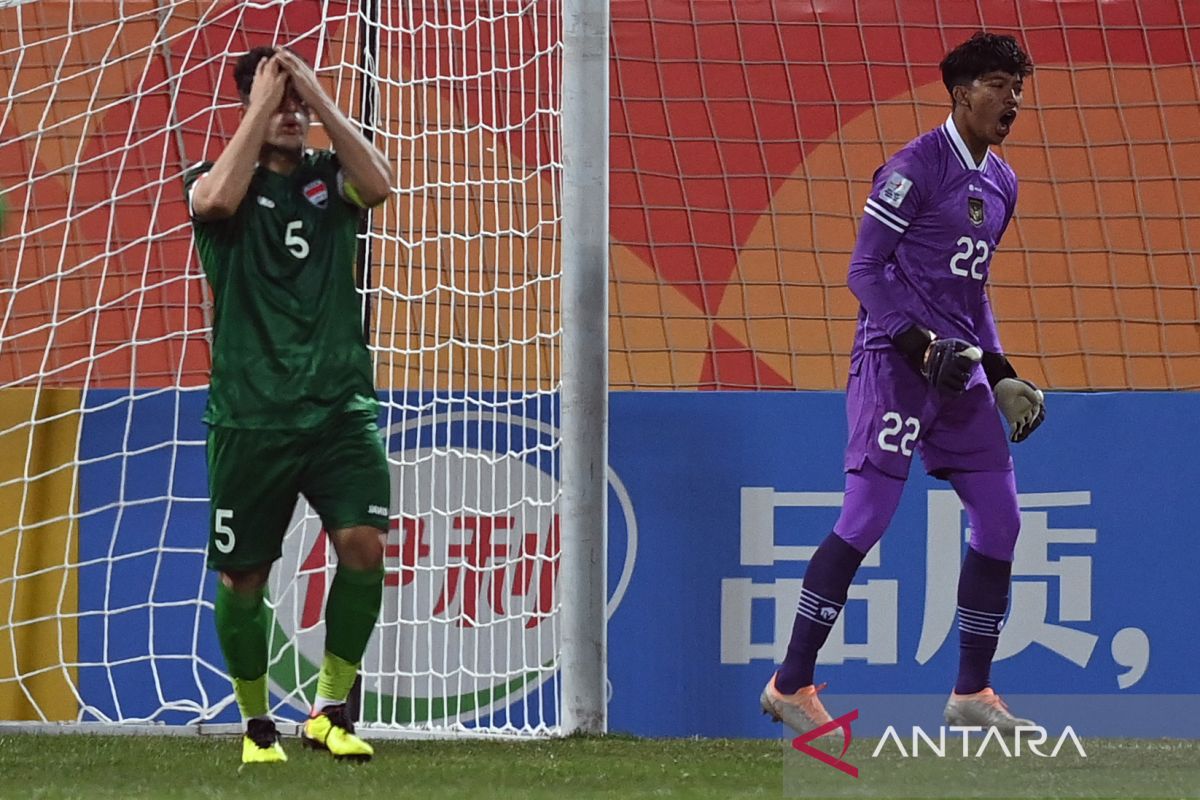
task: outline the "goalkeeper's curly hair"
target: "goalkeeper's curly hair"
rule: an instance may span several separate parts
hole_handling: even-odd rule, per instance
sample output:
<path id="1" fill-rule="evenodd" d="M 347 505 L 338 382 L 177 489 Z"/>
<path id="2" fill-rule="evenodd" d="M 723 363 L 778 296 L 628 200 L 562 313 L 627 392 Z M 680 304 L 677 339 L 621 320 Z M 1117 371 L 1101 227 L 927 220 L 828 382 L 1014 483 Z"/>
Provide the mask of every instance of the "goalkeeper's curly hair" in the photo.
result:
<path id="1" fill-rule="evenodd" d="M 984 74 L 999 71 L 1026 78 L 1034 72 L 1034 63 L 1013 36 L 996 34 L 980 31 L 947 54 L 940 65 L 944 85 L 952 97 L 954 86 L 969 84 Z"/>
<path id="2" fill-rule="evenodd" d="M 259 62 L 274 55 L 278 48 L 270 46 L 257 46 L 240 56 L 234 66 L 232 75 L 238 91 L 239 97 L 244 104 L 248 102 L 253 82 Z M 285 48 L 307 64 L 307 60 L 292 48 Z"/>

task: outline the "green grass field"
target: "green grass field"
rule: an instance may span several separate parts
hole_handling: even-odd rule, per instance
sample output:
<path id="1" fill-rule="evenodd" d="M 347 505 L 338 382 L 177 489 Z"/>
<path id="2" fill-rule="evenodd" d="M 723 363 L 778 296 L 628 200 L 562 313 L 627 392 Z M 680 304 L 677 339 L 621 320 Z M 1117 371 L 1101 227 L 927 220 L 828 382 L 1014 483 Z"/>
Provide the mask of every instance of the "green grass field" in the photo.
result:
<path id="1" fill-rule="evenodd" d="M 766 740 L 653 740 L 619 736 L 528 742 L 376 741 L 377 758 L 365 766 L 335 762 L 325 754 L 302 750 L 295 738 L 284 741 L 291 760 L 285 765 L 239 769 L 240 741 L 225 737 L 55 736 L 0 736 L 0 798 L 182 798 L 266 800 L 270 798 L 352 800 L 403 797 L 464 800 L 479 798 L 754 798 L 793 796 L 816 797 L 1115 797 L 1200 797 L 1200 741 L 1086 740 L 1087 762 L 992 758 L 905 759 L 894 753 L 873 759 L 874 740 L 855 740 L 845 759 L 861 768 L 858 781 L 804 756 L 784 751 L 783 742 Z"/>

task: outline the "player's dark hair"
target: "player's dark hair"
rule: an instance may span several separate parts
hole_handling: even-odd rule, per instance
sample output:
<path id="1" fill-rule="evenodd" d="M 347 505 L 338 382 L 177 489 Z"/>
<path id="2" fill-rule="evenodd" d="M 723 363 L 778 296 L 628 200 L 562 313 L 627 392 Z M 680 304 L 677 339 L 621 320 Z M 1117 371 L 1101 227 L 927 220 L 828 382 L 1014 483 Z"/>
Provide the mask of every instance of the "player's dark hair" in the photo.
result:
<path id="1" fill-rule="evenodd" d="M 239 96 L 243 103 L 247 102 L 259 62 L 274 55 L 276 48 L 269 46 L 259 46 L 253 48 L 238 58 L 233 70 L 233 78 L 237 88 Z"/>
<path id="2" fill-rule="evenodd" d="M 981 76 L 994 71 L 999 71 L 1025 78 L 1032 74 L 1035 65 L 1029 55 L 1023 51 L 1014 37 L 1010 35 L 1000 35 L 979 31 L 947 54 L 940 64 L 943 82 L 953 98 L 953 87 L 960 85 L 968 85 Z"/>
<path id="3" fill-rule="evenodd" d="M 253 82 L 259 62 L 274 55 L 277 48 L 270 46 L 258 46 L 239 57 L 233 68 L 233 78 L 237 88 L 239 96 L 244 104 L 248 101 Z M 292 52 L 303 60 L 303 58 L 291 48 L 285 48 Z"/>

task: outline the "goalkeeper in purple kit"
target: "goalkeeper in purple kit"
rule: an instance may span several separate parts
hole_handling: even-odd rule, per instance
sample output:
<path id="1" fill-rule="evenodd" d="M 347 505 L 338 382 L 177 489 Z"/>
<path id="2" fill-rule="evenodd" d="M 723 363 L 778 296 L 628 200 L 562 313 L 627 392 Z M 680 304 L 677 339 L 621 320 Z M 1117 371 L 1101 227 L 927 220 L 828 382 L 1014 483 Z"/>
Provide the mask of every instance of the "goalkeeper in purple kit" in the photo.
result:
<path id="1" fill-rule="evenodd" d="M 1006 732 L 1033 722 L 1016 718 L 990 686 L 990 668 L 1008 602 L 1011 567 L 1020 521 L 1009 441 L 1022 442 L 1045 417 L 1042 391 L 1020 378 L 1002 351 L 985 289 L 991 259 L 1014 213 L 1018 184 L 1013 170 L 989 147 L 1004 142 L 1019 112 L 1024 81 L 1033 73 L 1033 63 L 1013 37 L 980 32 L 950 52 L 941 63 L 942 78 L 953 102 L 947 122 L 910 142 L 876 172 L 850 264 L 848 284 L 861 303 L 847 390 L 849 433 L 844 465 L 846 476 L 844 507 L 832 533 L 820 545 L 807 568 L 785 661 L 761 693 L 762 710 L 802 734 L 831 720 L 814 687 L 815 660 L 848 597 L 848 588 L 865 555 L 883 535 L 899 503 L 914 452 L 919 452 L 927 472 L 950 483 L 967 510 L 972 532 L 957 588 L 960 652 L 958 677 L 943 713 L 949 725 L 994 726 Z M 1006 418 L 1010 433 L 1007 438 L 999 416 Z"/>
<path id="2" fill-rule="evenodd" d="M 218 636 L 246 728 L 241 756 L 244 764 L 287 761 L 267 705 L 268 635 L 272 620 L 264 591 L 300 494 L 304 494 L 319 515 L 339 560 L 325 609 L 325 652 L 312 713 L 300 731 L 304 743 L 342 758 L 369 760 L 374 749 L 357 735 L 345 706 L 382 603 L 384 537 L 389 525 L 390 473 L 378 426 L 373 364 L 363 336 L 360 299 L 353 280 L 362 210 L 384 202 L 392 192 L 393 172 L 386 158 L 363 137 L 321 88 L 313 71 L 298 55 L 287 50 L 260 46 L 240 57 L 233 74 L 243 103 L 243 119 L 219 158 L 187 171 L 185 183 L 195 243 L 214 296 L 213 365 L 205 421 L 209 426 L 207 453 L 211 507 L 207 566 L 219 573 L 214 611 Z M 336 151 L 305 149 L 312 114 L 318 115 Z"/>

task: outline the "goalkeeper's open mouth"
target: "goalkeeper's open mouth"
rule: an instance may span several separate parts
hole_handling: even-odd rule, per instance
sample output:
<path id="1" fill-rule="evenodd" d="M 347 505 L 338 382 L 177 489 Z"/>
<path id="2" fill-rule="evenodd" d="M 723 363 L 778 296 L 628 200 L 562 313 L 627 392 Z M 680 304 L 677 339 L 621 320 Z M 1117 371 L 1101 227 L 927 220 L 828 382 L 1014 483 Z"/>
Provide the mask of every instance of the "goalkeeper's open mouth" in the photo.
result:
<path id="1" fill-rule="evenodd" d="M 1012 126 L 1017 116 L 1017 110 L 1010 110 L 1001 115 L 998 122 L 997 131 L 1002 138 L 1007 136 L 1011 131 Z"/>

